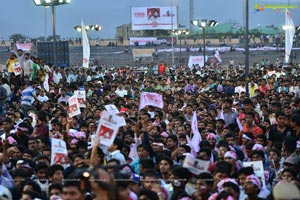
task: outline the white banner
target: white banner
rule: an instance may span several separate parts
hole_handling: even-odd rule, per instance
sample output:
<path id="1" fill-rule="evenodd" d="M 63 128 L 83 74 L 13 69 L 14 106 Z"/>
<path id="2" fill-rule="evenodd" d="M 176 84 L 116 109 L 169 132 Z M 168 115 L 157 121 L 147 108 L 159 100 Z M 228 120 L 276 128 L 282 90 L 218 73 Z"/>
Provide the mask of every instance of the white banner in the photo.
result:
<path id="1" fill-rule="evenodd" d="M 152 30 L 161 29 L 168 30 L 177 29 L 178 20 L 176 19 L 178 18 L 177 13 L 177 7 L 175 6 L 169 7 L 132 7 L 131 10 L 131 16 L 132 30 Z M 172 26 L 173 23 L 173 28 Z"/>
<path id="2" fill-rule="evenodd" d="M 290 11 L 289 13 L 289 9 L 286 8 L 285 19 L 285 63 L 288 63 L 289 61 L 290 56 L 292 48 L 295 32 L 295 27 Z"/>
<path id="3" fill-rule="evenodd" d="M 162 109 L 163 107 L 163 100 L 162 95 L 156 93 L 144 92 L 141 94 L 140 101 L 139 110 L 143 109 L 146 106 L 150 106 L 148 105 L 152 106 L 157 107 Z"/>
<path id="4" fill-rule="evenodd" d="M 13 68 L 14 74 L 17 76 L 21 74 L 22 73 L 22 69 L 20 63 L 19 62 L 15 62 L 12 66 Z"/>
<path id="5" fill-rule="evenodd" d="M 204 160 L 198 159 L 189 154 L 188 155 L 187 154 L 183 163 L 183 167 L 187 168 L 190 172 L 196 175 L 200 174 L 202 172 L 207 171 L 210 163 L 210 161 L 206 161 Z"/>
<path id="6" fill-rule="evenodd" d="M 190 56 L 189 59 L 188 65 L 190 68 L 194 66 L 192 65 L 200 65 L 198 66 L 203 67 L 204 65 L 204 56 Z M 207 59 L 207 56 L 206 57 Z"/>
<path id="7" fill-rule="evenodd" d="M 87 32 L 85 28 L 85 25 L 82 19 L 81 26 L 82 34 L 82 38 L 83 54 L 83 65 L 81 65 L 85 68 L 88 68 L 89 67 L 90 51 L 89 38 L 88 40 Z"/>
<path id="8" fill-rule="evenodd" d="M 73 96 L 69 98 L 68 102 L 69 106 L 69 113 L 68 111 L 69 117 L 73 117 L 77 115 L 81 114 L 81 113 L 78 102 L 77 98 L 74 94 Z"/>
<path id="9" fill-rule="evenodd" d="M 66 164 L 67 162 L 68 152 L 67 154 L 67 149 L 65 141 L 58 139 L 52 138 L 51 141 L 51 165 L 56 164 Z"/>
<path id="10" fill-rule="evenodd" d="M 16 43 L 16 47 L 17 51 L 19 49 L 21 49 L 25 52 L 31 52 L 32 50 L 32 43 Z"/>
<path id="11" fill-rule="evenodd" d="M 87 106 L 85 105 L 86 99 L 86 91 L 84 90 L 77 90 L 73 92 L 75 93 L 74 94 L 77 98 L 78 103 L 80 108 L 82 107 L 84 108 Z"/>
<path id="12" fill-rule="evenodd" d="M 266 182 L 264 172 L 263 162 L 261 161 L 251 161 L 249 162 L 243 162 L 243 166 L 246 167 L 252 167 L 256 176 L 258 176 L 261 180 L 263 184 L 264 187 L 266 187 Z"/>
<path id="13" fill-rule="evenodd" d="M 130 45 L 135 45 L 137 42 L 139 46 L 143 46 L 149 43 L 157 44 L 157 42 L 158 42 L 156 37 L 130 37 Z"/>

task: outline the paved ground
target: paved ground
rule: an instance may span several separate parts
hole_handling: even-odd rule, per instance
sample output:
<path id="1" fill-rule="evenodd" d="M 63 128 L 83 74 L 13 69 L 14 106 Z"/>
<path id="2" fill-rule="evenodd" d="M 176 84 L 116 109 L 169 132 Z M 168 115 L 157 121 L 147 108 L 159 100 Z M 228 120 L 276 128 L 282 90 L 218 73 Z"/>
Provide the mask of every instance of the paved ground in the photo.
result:
<path id="1" fill-rule="evenodd" d="M 110 67 L 114 67 L 119 66 L 137 64 L 135 65 L 147 64 L 153 62 L 150 60 L 143 60 L 139 62 L 135 62 L 132 57 L 131 49 L 134 47 L 130 46 L 110 47 L 104 46 L 92 46 L 91 49 L 91 60 L 98 60 L 100 64 L 104 64 Z M 269 59 L 270 63 L 275 62 L 276 58 L 283 60 L 284 58 L 284 52 L 270 51 L 256 51 L 254 52 L 250 52 L 249 61 L 251 65 L 263 59 Z M 221 54 L 224 66 L 228 64 L 230 59 L 233 58 L 235 61 L 235 63 L 244 63 L 245 59 L 245 54 L 242 52 L 226 52 Z M 82 47 L 76 46 L 78 47 L 70 47 L 70 65 L 81 65 L 82 57 Z M 171 53 L 159 53 L 157 58 L 154 61 L 157 62 L 164 62 L 170 64 L 171 62 Z M 180 62 L 183 64 L 187 64 L 190 55 L 202 55 L 202 52 L 182 52 L 181 56 L 184 62 Z M 8 57 L 9 52 L 4 47 L 0 47 L 0 64 L 4 64 Z M 294 62 L 299 62 L 300 51 L 294 51 L 292 54 L 294 58 L 293 59 Z M 175 63 L 178 64 L 179 62 L 179 52 L 175 52 Z M 213 56 L 213 52 L 207 52 L 206 55 L 209 56 Z M 117 53 L 121 51 L 123 53 Z"/>

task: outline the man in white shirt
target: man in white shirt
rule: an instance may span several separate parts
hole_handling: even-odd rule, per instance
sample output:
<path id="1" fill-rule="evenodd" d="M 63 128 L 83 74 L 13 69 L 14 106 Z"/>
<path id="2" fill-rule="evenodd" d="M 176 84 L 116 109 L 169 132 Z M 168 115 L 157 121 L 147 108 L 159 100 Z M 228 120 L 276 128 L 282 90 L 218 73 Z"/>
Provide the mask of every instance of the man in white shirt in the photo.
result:
<path id="1" fill-rule="evenodd" d="M 55 67 L 53 74 L 53 82 L 56 84 L 58 84 L 63 78 L 60 72 L 59 71 L 59 67 Z"/>
<path id="2" fill-rule="evenodd" d="M 42 89 L 41 88 L 40 93 L 37 98 L 39 102 L 46 102 L 50 99 L 45 95 L 44 89 Z"/>
<path id="3" fill-rule="evenodd" d="M 123 87 L 121 83 L 118 88 L 117 88 L 115 92 L 118 96 L 123 98 L 126 94 L 127 96 L 127 92 Z"/>
<path id="4" fill-rule="evenodd" d="M 25 53 L 24 56 L 23 67 L 23 75 L 26 76 L 31 76 L 31 74 L 33 67 L 33 62 L 30 58 L 30 54 L 29 53 Z"/>
<path id="5" fill-rule="evenodd" d="M 121 150 L 123 146 L 123 141 L 121 139 L 117 138 L 115 138 L 113 143 L 108 149 L 109 153 L 108 158 L 107 160 L 109 161 L 111 159 L 116 159 L 120 161 L 120 165 L 122 165 L 126 164 L 126 161 L 124 156 L 121 152 Z"/>

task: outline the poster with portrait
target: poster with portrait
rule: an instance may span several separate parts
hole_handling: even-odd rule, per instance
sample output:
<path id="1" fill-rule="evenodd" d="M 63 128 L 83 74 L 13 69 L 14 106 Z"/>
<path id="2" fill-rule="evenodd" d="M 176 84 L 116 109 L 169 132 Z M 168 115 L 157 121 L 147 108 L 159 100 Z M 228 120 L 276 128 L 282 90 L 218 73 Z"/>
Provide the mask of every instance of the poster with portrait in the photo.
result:
<path id="1" fill-rule="evenodd" d="M 69 98 L 68 102 L 69 106 L 69 110 L 68 111 L 69 117 L 73 117 L 82 113 L 81 112 L 80 110 L 78 101 L 76 95 L 73 95 L 73 96 Z"/>
<path id="2" fill-rule="evenodd" d="M 86 99 L 86 91 L 84 90 L 77 90 L 73 92 L 75 93 L 73 94 L 77 97 L 78 103 L 80 108 L 84 108 L 87 106 L 85 105 Z"/>
<path id="3" fill-rule="evenodd" d="M 120 126 L 119 124 L 120 116 L 104 111 L 102 116 L 101 117 L 96 133 L 96 141 L 99 141 L 100 143 L 101 144 L 109 147 L 110 146 L 111 146 L 117 134 L 118 130 Z"/>
<path id="4" fill-rule="evenodd" d="M 187 168 L 190 172 L 196 175 L 197 175 L 204 171 L 207 171 L 210 163 L 210 161 L 207 161 L 195 158 L 195 157 L 189 154 L 188 155 L 187 154 L 183 163 L 183 167 Z"/>
<path id="5" fill-rule="evenodd" d="M 131 20 L 132 30 L 156 30 L 160 29 L 165 30 L 174 30 L 178 28 L 178 16 L 177 12 L 178 10 L 177 6 L 169 6 L 165 7 L 157 6 L 153 6 L 151 7 L 132 7 L 131 10 Z"/>
<path id="6" fill-rule="evenodd" d="M 64 140 L 52 138 L 51 141 L 51 165 L 56 164 L 66 164 L 68 157 L 67 149 L 66 144 Z"/>
<path id="7" fill-rule="evenodd" d="M 17 76 L 22 74 L 22 70 L 21 66 L 19 62 L 14 62 L 16 63 L 12 64 L 13 70 L 15 75 Z"/>

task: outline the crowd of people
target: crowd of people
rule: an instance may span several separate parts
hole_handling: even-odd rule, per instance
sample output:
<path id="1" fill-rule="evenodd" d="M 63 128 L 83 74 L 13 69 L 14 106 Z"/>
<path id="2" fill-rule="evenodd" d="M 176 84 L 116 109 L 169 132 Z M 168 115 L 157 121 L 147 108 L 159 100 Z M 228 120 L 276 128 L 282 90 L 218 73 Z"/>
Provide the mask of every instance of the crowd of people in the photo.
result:
<path id="1" fill-rule="evenodd" d="M 272 64 L 263 62 L 251 67 L 249 76 L 245 76 L 243 65 L 210 66 L 189 68 L 185 66 L 171 67 L 163 63 L 149 65 L 146 72 L 123 66 L 110 69 L 104 66 L 91 66 L 87 69 L 83 68 L 64 68 L 57 66 L 50 66 L 40 59 L 18 49 L 17 54 L 11 53 L 7 63 L 7 74 L 1 79 L 0 94 L 1 116 L 0 124 L 1 148 L 0 161 L 0 199 L 19 200 L 47 199 L 80 200 L 88 199 L 105 200 L 179 200 L 219 200 L 300 199 L 300 156 L 300 89 L 299 68 L 294 64 L 284 65 L 280 62 Z M 125 119 L 126 125 L 119 128 L 117 135 L 111 146 L 104 146 L 93 139 L 97 132 L 98 125 L 106 105 L 114 104 Z M 76 90 L 84 90 L 86 95 L 85 108 L 80 108 L 81 114 L 69 118 L 68 100 Z M 51 162 L 51 138 L 64 140 L 67 145 L 68 156 L 59 164 Z M 161 94 L 163 98 L 163 108 L 148 106 L 139 110 L 141 92 L 150 92 Z M 184 163 L 188 155 L 202 162 L 209 162 L 208 169 L 200 169 L 201 173 L 195 173 Z M 18 61 L 22 69 L 22 73 L 16 76 L 12 67 Z M 197 131 L 201 136 L 196 142 L 197 148 L 190 143 Z M 196 114 L 197 124 L 192 124 L 194 114 Z M 263 169 L 259 169 L 258 165 L 252 163 L 262 163 Z"/>

